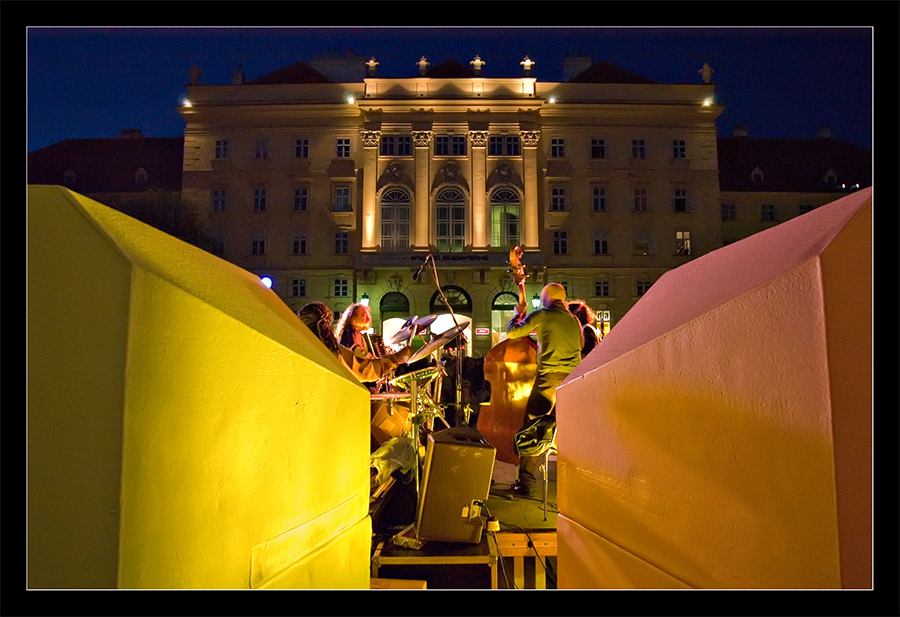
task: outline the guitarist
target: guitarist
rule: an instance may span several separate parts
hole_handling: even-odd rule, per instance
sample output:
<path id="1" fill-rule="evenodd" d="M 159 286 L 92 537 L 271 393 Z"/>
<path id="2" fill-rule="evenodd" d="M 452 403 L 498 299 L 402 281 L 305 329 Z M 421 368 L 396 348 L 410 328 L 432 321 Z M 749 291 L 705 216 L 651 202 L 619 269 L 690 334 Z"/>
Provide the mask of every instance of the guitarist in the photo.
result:
<path id="1" fill-rule="evenodd" d="M 552 416 L 555 412 L 556 388 L 569 373 L 580 363 L 583 338 L 580 322 L 568 311 L 565 288 L 557 283 L 549 283 L 541 290 L 541 307 L 525 315 L 524 277 L 516 276 L 520 291 L 520 301 L 515 314 L 507 326 L 507 337 L 512 339 L 528 336 L 532 331 L 537 333 L 536 376 L 526 407 L 522 430 L 534 425 L 539 418 L 556 421 Z M 520 461 L 518 477 L 511 490 L 517 495 L 528 496 L 534 495 L 534 487 L 537 481 L 537 472 L 543 459 L 543 453 L 534 455 L 524 454 L 520 449 L 519 454 Z"/>

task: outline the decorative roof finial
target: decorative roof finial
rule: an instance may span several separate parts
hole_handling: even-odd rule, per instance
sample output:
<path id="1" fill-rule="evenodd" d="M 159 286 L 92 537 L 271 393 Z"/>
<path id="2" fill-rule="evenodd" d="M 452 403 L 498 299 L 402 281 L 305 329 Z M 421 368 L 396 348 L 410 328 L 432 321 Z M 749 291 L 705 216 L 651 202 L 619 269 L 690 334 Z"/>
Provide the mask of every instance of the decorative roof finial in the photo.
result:
<path id="1" fill-rule="evenodd" d="M 477 53 L 474 59 L 469 64 L 472 65 L 476 75 L 480 75 L 482 67 L 486 64 L 480 57 Z"/>
<path id="2" fill-rule="evenodd" d="M 244 83 L 245 79 L 245 75 L 242 68 L 242 64 L 239 62 L 238 66 L 233 75 L 233 85 L 240 85 Z"/>
<path id="3" fill-rule="evenodd" d="M 532 68 L 536 62 L 533 61 L 526 55 L 522 62 L 519 63 L 523 66 L 523 76 L 530 76 Z"/>
<path id="4" fill-rule="evenodd" d="M 368 73 L 370 77 L 375 77 L 378 64 L 380 64 L 376 60 L 374 56 L 366 63 L 368 69 Z"/>
<path id="5" fill-rule="evenodd" d="M 703 67 L 697 72 L 701 74 L 704 83 L 711 83 L 714 70 L 706 63 L 704 63 Z"/>
<path id="6" fill-rule="evenodd" d="M 422 56 L 417 63 L 417 65 L 419 68 L 419 73 L 421 77 L 426 75 L 429 64 L 425 56 Z"/>

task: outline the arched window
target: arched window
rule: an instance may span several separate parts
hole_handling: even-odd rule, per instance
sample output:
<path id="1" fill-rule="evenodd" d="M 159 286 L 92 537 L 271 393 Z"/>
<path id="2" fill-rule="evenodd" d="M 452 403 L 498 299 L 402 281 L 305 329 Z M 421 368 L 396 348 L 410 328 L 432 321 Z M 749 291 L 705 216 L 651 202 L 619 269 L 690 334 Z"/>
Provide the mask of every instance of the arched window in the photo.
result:
<path id="1" fill-rule="evenodd" d="M 490 199 L 491 221 L 491 230 L 492 234 L 491 245 L 497 247 L 508 248 L 519 244 L 520 232 L 520 198 L 517 192 L 508 188 L 501 188 L 494 191 Z"/>
<path id="2" fill-rule="evenodd" d="M 492 330 L 497 336 L 497 342 L 504 340 L 507 325 L 514 315 L 516 306 L 519 300 L 518 295 L 508 291 L 504 291 L 497 294 L 494 298 L 491 308 L 491 326 Z"/>
<path id="3" fill-rule="evenodd" d="M 389 188 L 384 191 L 381 197 L 381 250 L 385 252 L 394 252 L 408 250 L 410 233 L 410 196 L 407 191 L 397 188 Z"/>
<path id="4" fill-rule="evenodd" d="M 442 286 L 442 290 L 454 313 L 465 314 L 471 315 L 472 311 L 472 303 L 471 298 L 467 292 L 461 287 L 450 285 Z M 439 292 L 435 292 L 431 298 L 429 306 L 430 313 L 434 314 L 447 313 L 449 312 L 447 305 Z"/>
<path id="5" fill-rule="evenodd" d="M 398 291 L 392 291 L 385 294 L 381 299 L 379 303 L 379 308 L 381 319 L 383 324 L 385 320 L 393 318 L 399 318 L 408 319 L 410 316 L 410 305 L 409 300 L 406 295 Z"/>
<path id="6" fill-rule="evenodd" d="M 135 173 L 134 181 L 136 186 L 137 185 L 139 186 L 147 183 L 148 179 L 148 172 L 143 168 L 139 168 Z"/>
<path id="7" fill-rule="evenodd" d="M 462 252 L 465 247 L 466 217 L 466 200 L 464 195 L 460 190 L 453 188 L 447 188 L 442 190 L 437 194 L 435 203 L 436 207 L 435 213 L 436 229 L 435 237 L 437 250 L 441 252 Z"/>

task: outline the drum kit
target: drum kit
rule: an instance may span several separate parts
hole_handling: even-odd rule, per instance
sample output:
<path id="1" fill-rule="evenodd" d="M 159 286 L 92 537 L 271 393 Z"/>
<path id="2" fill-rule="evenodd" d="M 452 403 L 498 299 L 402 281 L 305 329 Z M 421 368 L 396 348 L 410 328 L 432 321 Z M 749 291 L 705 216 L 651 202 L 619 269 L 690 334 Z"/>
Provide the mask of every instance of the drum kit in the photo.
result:
<path id="1" fill-rule="evenodd" d="M 409 437 L 413 444 L 419 444 L 424 430 L 433 431 L 436 420 L 448 428 L 440 402 L 441 388 L 441 378 L 447 373 L 441 363 L 437 360 L 434 365 L 396 376 L 392 374 L 379 384 L 377 392 L 372 394 L 372 437 L 380 445 L 394 437 Z M 436 321 L 444 321 L 441 315 L 414 316 L 409 319 L 394 333 L 384 340 L 387 346 L 394 349 L 404 345 L 411 347 L 418 336 L 425 344 L 414 351 L 407 361 L 408 366 L 427 358 L 458 337 L 469 326 L 470 318 L 450 315 L 455 325 L 436 333 L 432 328 Z M 423 335 L 429 331 L 432 339 L 426 342 Z"/>

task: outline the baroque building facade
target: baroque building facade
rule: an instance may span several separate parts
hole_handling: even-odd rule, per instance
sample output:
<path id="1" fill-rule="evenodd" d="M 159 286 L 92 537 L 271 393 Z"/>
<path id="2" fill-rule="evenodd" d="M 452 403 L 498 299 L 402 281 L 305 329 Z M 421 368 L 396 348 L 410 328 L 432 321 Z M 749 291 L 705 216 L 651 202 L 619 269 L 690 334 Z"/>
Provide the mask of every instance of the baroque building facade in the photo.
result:
<path id="1" fill-rule="evenodd" d="M 518 294 L 507 265 L 511 247 L 522 246 L 528 278 L 525 292 L 532 299 L 547 281 L 564 283 L 570 297 L 583 299 L 604 319 L 607 331 L 665 271 L 721 246 L 722 222 L 719 194 L 716 123 L 721 110 L 714 102 L 714 84 L 658 84 L 603 63 L 593 64 L 566 82 L 541 82 L 532 76 L 526 58 L 520 77 L 484 77 L 479 70 L 448 61 L 431 69 L 422 57 L 420 74 L 406 78 L 365 77 L 355 82 L 334 82 L 301 62 L 252 81 L 237 79 L 231 85 L 188 84 L 184 117 L 183 197 L 203 206 L 218 255 L 273 281 L 272 289 L 294 310 L 315 299 L 339 311 L 366 296 L 377 331 L 387 319 L 448 313 L 447 301 L 455 314 L 470 317 L 470 352 L 481 355 L 500 339 Z"/>

